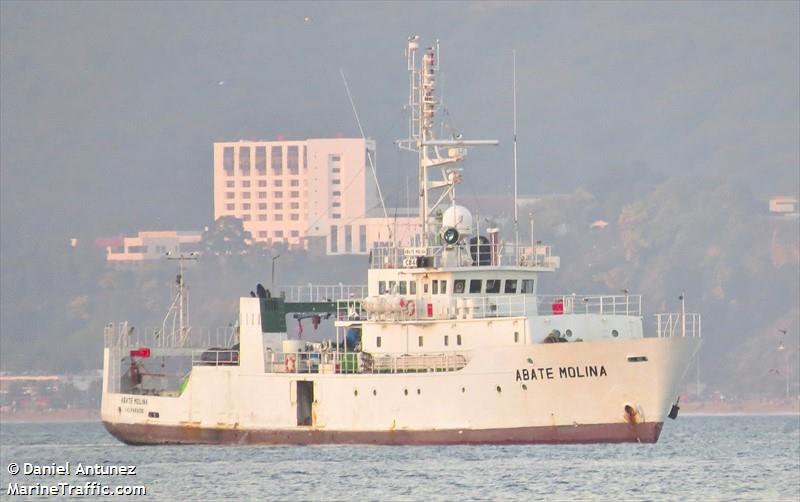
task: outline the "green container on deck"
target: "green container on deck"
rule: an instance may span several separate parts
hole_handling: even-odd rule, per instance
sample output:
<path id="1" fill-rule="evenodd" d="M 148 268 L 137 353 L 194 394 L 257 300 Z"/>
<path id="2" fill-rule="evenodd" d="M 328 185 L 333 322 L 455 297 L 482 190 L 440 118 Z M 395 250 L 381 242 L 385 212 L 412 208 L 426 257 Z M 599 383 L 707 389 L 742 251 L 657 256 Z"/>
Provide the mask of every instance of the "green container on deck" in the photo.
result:
<path id="1" fill-rule="evenodd" d="M 341 372 L 355 372 L 357 368 L 357 353 L 343 353 L 341 361 Z"/>

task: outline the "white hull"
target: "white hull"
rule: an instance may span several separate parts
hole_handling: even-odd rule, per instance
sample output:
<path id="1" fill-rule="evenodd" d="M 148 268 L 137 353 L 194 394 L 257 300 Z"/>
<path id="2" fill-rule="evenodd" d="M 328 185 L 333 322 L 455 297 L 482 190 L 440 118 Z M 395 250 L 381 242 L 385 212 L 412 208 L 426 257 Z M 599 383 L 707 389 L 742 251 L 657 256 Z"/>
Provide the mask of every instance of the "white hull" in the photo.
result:
<path id="1" fill-rule="evenodd" d="M 402 374 L 270 374 L 248 372 L 245 366 L 194 366 L 188 386 L 179 397 L 103 393 L 102 419 L 119 439 L 133 443 L 208 442 L 302 443 L 317 442 L 432 443 L 486 442 L 574 442 L 641 441 L 654 442 L 679 391 L 681 380 L 700 340 L 675 337 L 559 344 L 540 344 L 494 348 L 478 352 L 464 369 L 454 372 Z M 297 381 L 313 382 L 312 425 L 298 425 Z M 629 362 L 629 357 L 647 357 L 646 361 Z"/>

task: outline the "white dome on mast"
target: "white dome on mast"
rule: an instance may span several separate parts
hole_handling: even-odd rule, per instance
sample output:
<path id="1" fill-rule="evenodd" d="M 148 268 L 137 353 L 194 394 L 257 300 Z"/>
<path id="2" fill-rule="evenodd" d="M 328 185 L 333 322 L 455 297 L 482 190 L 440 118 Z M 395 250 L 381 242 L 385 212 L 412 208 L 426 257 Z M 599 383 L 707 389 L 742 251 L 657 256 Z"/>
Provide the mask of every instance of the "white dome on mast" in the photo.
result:
<path id="1" fill-rule="evenodd" d="M 465 207 L 457 205 L 454 205 L 446 208 L 442 215 L 442 229 L 455 228 L 461 236 L 471 235 L 473 226 L 473 218 L 470 211 Z"/>

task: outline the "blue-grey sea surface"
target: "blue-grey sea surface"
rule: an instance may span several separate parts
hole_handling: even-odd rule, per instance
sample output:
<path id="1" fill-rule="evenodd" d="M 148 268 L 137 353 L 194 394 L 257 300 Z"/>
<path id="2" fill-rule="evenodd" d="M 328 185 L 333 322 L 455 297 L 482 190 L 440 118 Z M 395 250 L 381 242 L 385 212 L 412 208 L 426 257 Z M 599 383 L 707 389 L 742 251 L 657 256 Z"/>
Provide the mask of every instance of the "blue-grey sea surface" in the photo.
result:
<path id="1" fill-rule="evenodd" d="M 0 423 L 0 458 L 2 462 L 0 498 L 4 500 L 59 499 L 63 497 L 8 496 L 9 483 L 50 485 L 63 482 L 82 485 L 91 480 L 110 485 L 137 485 L 146 487 L 145 500 L 272 500 L 288 501 L 327 500 L 365 501 L 378 500 L 614 500 L 731 500 L 800 501 L 800 417 L 796 415 L 776 416 L 687 416 L 666 424 L 658 444 L 483 446 L 138 446 L 127 446 L 113 439 L 99 423 Z M 136 476 L 11 476 L 8 464 L 61 464 L 70 460 L 73 472 L 77 464 L 137 465 Z"/>

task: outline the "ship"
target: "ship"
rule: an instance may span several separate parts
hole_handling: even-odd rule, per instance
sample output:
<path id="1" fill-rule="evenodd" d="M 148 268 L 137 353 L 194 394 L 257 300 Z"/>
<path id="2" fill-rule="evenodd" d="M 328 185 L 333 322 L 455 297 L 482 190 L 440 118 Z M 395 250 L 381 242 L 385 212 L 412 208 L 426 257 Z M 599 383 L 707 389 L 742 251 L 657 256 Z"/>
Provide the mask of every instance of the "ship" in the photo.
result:
<path id="1" fill-rule="evenodd" d="M 197 336 L 189 325 L 184 262 L 197 256 L 173 256 L 180 264 L 173 301 L 161 327 L 137 332 L 126 322 L 108 323 L 104 333 L 102 420 L 109 433 L 127 444 L 488 444 L 657 442 L 667 418 L 676 418 L 683 379 L 701 341 L 701 315 L 681 310 L 655 315 L 655 332 L 645 333 L 641 294 L 539 294 L 540 278 L 559 269 L 560 259 L 542 242 L 519 243 L 515 197 L 515 236 L 504 240 L 497 228 L 483 228 L 467 208 L 456 203 L 456 188 L 463 176 L 461 164 L 469 148 L 497 144 L 495 140 L 466 140 L 459 136 L 439 138 L 435 133 L 439 44 L 421 50 L 418 37 L 409 37 L 406 52 L 409 80 L 409 138 L 397 144 L 418 154 L 419 194 L 419 232 L 404 242 L 375 243 L 370 251 L 366 286 L 304 286 L 271 291 L 261 286 L 239 301 L 238 320 L 207 337 Z M 335 327 L 327 340 L 311 342 L 288 336 L 287 317 L 319 323 L 330 317 Z"/>

